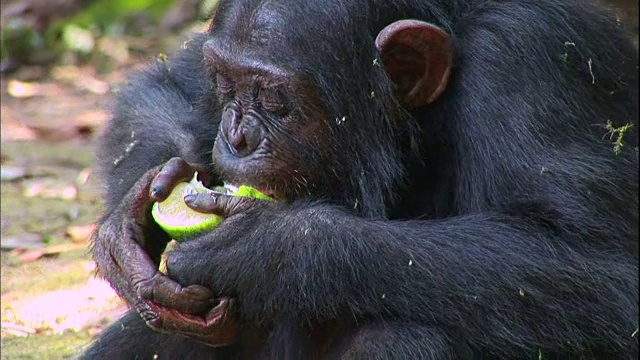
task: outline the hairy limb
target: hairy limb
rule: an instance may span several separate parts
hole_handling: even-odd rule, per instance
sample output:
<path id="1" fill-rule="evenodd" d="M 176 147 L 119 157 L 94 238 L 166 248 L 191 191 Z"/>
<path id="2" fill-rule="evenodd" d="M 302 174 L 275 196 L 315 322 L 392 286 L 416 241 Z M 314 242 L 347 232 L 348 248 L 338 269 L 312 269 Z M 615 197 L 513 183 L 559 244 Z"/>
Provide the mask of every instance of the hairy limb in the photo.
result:
<path id="1" fill-rule="evenodd" d="M 431 359 L 435 360 L 458 359 L 468 359 L 471 354 L 462 346 L 458 344 L 447 334 L 440 330 L 422 325 L 418 323 L 374 322 L 374 323 L 362 325 L 344 337 L 343 341 L 337 344 L 328 357 L 345 360 L 352 359 L 381 359 Z"/>
<path id="2" fill-rule="evenodd" d="M 139 359 L 151 359 L 155 356 L 160 359 L 192 358 L 197 359 L 229 359 L 235 350 L 233 347 L 213 348 L 182 336 L 160 333 L 150 329 L 135 311 L 131 311 L 123 317 L 103 331 L 92 345 L 83 351 L 80 359 L 84 360 Z"/>
<path id="3" fill-rule="evenodd" d="M 176 306 L 184 305 L 179 310 L 197 312 L 202 312 L 211 304 L 212 293 L 203 287 L 193 287 L 188 290 L 161 274 L 158 269 L 158 264 L 146 253 L 146 245 L 153 242 L 160 242 L 166 245 L 168 238 L 160 233 L 150 217 L 150 210 L 154 200 L 149 194 L 149 187 L 153 178 L 160 173 L 160 166 L 146 173 L 134 186 L 123 200 L 121 205 L 102 219 L 93 239 L 93 254 L 99 270 L 100 274 L 109 280 L 120 295 L 136 308 L 143 311 L 142 297 L 149 297 L 161 303 L 167 303 L 179 298 L 183 301 L 174 301 Z M 151 233 L 160 238 L 150 238 Z"/>
<path id="4" fill-rule="evenodd" d="M 237 329 L 237 324 L 232 315 L 229 298 L 216 299 L 213 293 L 205 287 L 198 285 L 183 286 L 158 271 L 158 263 L 147 254 L 147 244 L 157 242 L 167 243 L 166 234 L 162 234 L 151 218 L 150 212 L 153 202 L 162 200 L 167 197 L 174 185 L 191 177 L 196 169 L 181 159 L 173 158 L 166 165 L 149 170 L 135 185 L 117 208 L 103 219 L 94 237 L 93 248 L 94 258 L 102 275 L 107 278 L 122 297 L 137 310 L 149 326 L 160 331 L 179 333 L 210 344 L 219 346 L 233 343 Z"/>
<path id="5" fill-rule="evenodd" d="M 238 206 L 237 200 L 222 196 L 201 200 L 210 211 L 229 215 L 228 219 L 212 234 L 184 244 L 169 254 L 168 263 L 171 276 L 183 283 L 201 283 L 237 296 L 241 314 L 258 322 L 266 314 L 287 314 L 302 323 L 343 318 L 365 319 L 371 316 L 381 316 L 454 329 L 475 346 L 504 356 L 528 354 L 532 351 L 562 351 L 569 348 L 586 352 L 595 344 L 599 351 L 637 351 L 637 342 L 629 336 L 637 326 L 637 257 L 611 249 L 590 247 L 567 234 L 558 234 L 533 220 L 496 213 L 475 214 L 435 221 L 380 221 L 363 219 L 349 214 L 338 208 L 320 205 L 261 205 L 257 201 L 250 207 Z M 610 303 L 621 304 L 612 309 Z"/>
<path id="6" fill-rule="evenodd" d="M 202 62 L 202 44 L 207 36 L 202 33 L 185 42 L 182 51 L 166 60 L 157 61 L 154 67 L 131 77 L 127 85 L 121 88 L 117 96 L 113 116 L 99 140 L 97 153 L 98 171 L 106 185 L 105 200 L 106 210 L 93 239 L 93 256 L 97 263 L 100 274 L 110 281 L 121 297 L 138 310 L 149 326 L 159 330 L 183 333 L 213 345 L 227 345 L 236 332 L 228 298 L 216 299 L 213 293 L 203 286 L 183 286 L 158 272 L 158 265 L 169 238 L 151 219 L 150 210 L 153 202 L 165 197 L 177 182 L 199 170 L 201 176 L 208 174 L 202 166 L 188 165 L 183 161 L 171 160 L 164 169 L 162 165 L 171 157 L 180 156 L 192 164 L 209 164 L 217 127 L 217 121 L 203 121 L 203 117 L 217 119 L 215 106 L 205 105 L 202 99 L 208 94 L 209 86 Z"/>

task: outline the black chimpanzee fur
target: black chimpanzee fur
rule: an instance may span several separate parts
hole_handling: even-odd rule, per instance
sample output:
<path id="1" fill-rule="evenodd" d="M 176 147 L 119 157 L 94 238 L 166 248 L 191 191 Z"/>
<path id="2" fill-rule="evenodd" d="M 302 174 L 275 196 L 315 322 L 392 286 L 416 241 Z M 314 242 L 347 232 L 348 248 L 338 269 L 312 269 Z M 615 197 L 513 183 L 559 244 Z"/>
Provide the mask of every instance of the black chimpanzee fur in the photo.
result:
<path id="1" fill-rule="evenodd" d="M 209 32 L 186 41 L 181 52 L 135 76 L 119 91 L 113 117 L 99 145 L 99 164 L 105 180 L 107 214 L 111 213 L 146 171 L 176 156 L 211 168 L 223 179 L 244 180 L 211 158 L 221 112 L 214 91 L 216 79 L 203 56 L 202 45 L 213 34 L 229 42 L 250 38 L 259 44 L 255 52 L 304 76 L 328 116 L 314 118 L 314 107 L 291 100 L 306 120 L 324 122 L 317 132 L 279 139 L 300 148 L 293 156 L 309 176 L 294 179 L 288 172 L 279 180 L 293 188 L 285 205 L 248 210 L 240 220 L 181 246 L 169 255 L 170 275 L 184 285 L 199 284 L 236 298 L 241 321 L 237 343 L 215 349 L 180 336 L 154 332 L 133 311 L 106 330 L 83 356 L 88 359 L 165 359 L 306 358 L 401 359 L 567 359 L 571 358 L 630 359 L 638 357 L 638 266 L 638 53 L 612 16 L 591 3 L 575 0 L 328 0 L 291 1 L 223 0 Z M 448 87 L 435 103 L 415 109 L 402 109 L 394 95 L 373 41 L 380 30 L 398 19 L 418 19 L 437 25 L 452 37 L 455 61 Z M 168 240 L 158 232 L 157 246 L 148 250 L 156 259 Z M 109 256 L 96 252 L 96 258 L 106 262 Z M 625 124 L 633 125 L 625 132 L 618 131 Z"/>

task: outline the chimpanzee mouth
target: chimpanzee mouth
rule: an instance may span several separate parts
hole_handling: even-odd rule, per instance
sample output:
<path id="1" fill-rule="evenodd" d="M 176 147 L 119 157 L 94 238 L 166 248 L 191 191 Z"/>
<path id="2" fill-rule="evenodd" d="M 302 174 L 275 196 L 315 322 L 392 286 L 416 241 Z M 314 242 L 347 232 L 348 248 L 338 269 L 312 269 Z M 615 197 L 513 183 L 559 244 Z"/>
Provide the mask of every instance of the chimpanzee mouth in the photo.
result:
<path id="1" fill-rule="evenodd" d="M 254 189 L 274 200 L 283 200 L 282 196 L 276 192 L 268 188 L 264 187 L 260 187 L 254 186 L 250 184 L 245 184 L 243 185 L 251 187 Z M 223 186 L 227 194 L 233 194 L 237 192 L 240 188 L 240 186 L 228 183 L 225 182 Z"/>
<path id="2" fill-rule="evenodd" d="M 223 186 L 227 191 L 227 193 L 234 193 L 238 191 L 239 187 L 240 186 L 230 184 L 228 183 L 224 183 Z"/>

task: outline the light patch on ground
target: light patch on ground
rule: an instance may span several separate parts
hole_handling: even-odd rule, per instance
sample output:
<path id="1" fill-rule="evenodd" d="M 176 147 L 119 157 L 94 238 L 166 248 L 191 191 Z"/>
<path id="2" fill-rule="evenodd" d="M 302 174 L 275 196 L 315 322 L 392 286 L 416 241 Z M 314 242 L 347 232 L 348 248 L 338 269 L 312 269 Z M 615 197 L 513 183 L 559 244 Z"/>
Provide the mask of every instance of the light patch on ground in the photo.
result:
<path id="1" fill-rule="evenodd" d="M 106 281 L 92 277 L 83 287 L 76 289 L 68 289 L 49 292 L 35 297 L 11 304 L 5 311 L 12 313 L 4 315 L 2 320 L 6 321 L 13 316 L 13 322 L 34 329 L 39 332 L 62 333 L 67 330 L 78 330 L 97 325 L 107 320 L 112 320 L 122 314 L 127 309 Z"/>

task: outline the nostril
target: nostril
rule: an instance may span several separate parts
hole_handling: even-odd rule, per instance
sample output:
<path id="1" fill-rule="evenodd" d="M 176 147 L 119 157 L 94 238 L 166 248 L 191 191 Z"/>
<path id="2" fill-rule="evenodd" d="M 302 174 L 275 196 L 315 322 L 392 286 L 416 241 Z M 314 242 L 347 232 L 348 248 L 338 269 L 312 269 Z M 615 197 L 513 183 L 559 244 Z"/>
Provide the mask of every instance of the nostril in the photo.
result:
<path id="1" fill-rule="evenodd" d="M 238 156 L 247 156 L 254 152 L 260 143 L 262 138 L 262 134 L 261 128 L 256 129 L 256 128 L 249 126 L 242 126 L 234 130 L 230 130 L 228 134 L 228 142 L 232 152 Z"/>
<path id="2" fill-rule="evenodd" d="M 247 149 L 247 142 L 242 130 L 238 129 L 230 131 L 229 142 L 230 144 L 236 152 L 241 154 L 242 153 Z"/>
<path id="3" fill-rule="evenodd" d="M 255 116 L 244 116 L 241 112 L 237 111 L 231 106 L 223 112 L 220 128 L 226 141 L 228 149 L 233 155 L 241 157 L 247 156 L 254 152 L 261 142 L 265 133 L 264 127 Z"/>

